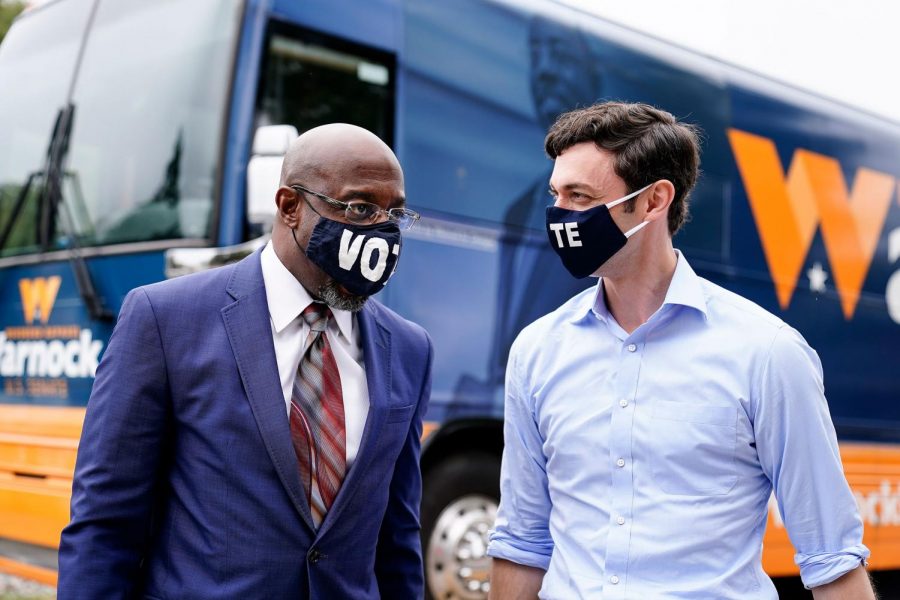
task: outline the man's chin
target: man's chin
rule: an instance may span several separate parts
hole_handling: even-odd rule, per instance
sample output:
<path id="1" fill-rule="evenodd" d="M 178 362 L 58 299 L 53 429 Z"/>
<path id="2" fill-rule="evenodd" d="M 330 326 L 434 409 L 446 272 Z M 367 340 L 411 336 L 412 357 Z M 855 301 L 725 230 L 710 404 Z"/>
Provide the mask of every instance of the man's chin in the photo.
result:
<path id="1" fill-rule="evenodd" d="M 369 296 L 356 295 L 352 293 L 333 279 L 329 279 L 328 281 L 319 287 L 318 294 L 320 298 L 325 304 L 334 309 L 355 312 L 359 312 L 363 307 Z"/>

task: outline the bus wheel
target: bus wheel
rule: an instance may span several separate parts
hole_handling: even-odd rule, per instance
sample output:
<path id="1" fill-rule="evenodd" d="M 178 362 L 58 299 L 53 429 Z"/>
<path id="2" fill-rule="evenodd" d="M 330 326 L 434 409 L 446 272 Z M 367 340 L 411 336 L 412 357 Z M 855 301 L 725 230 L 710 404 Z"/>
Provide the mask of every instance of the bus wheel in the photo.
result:
<path id="1" fill-rule="evenodd" d="M 500 462 L 498 457 L 484 452 L 472 452 L 451 457 L 431 469 L 425 476 L 421 518 L 427 593 L 428 600 L 481 600 L 487 598 L 489 587 L 490 558 L 486 554 L 489 530 L 493 525 L 499 499 Z"/>

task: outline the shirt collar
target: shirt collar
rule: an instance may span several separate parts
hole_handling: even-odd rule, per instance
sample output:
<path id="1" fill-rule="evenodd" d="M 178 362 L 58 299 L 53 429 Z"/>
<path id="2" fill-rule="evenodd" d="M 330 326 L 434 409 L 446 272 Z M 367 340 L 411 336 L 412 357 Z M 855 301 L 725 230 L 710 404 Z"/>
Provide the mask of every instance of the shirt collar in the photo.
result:
<path id="1" fill-rule="evenodd" d="M 288 270 L 277 256 L 270 241 L 263 250 L 260 258 L 269 312 L 275 332 L 279 333 L 292 323 L 313 300 L 309 293 Z M 331 308 L 332 314 L 340 332 L 347 340 L 351 339 L 353 324 L 352 313 L 349 311 Z"/>
<path id="2" fill-rule="evenodd" d="M 695 273 L 682 253 L 676 249 L 677 260 L 676 269 L 665 298 L 663 305 L 680 305 L 692 308 L 707 316 L 707 303 L 701 279 Z"/>
<path id="3" fill-rule="evenodd" d="M 664 300 L 662 305 L 683 305 L 697 310 L 707 317 L 707 304 L 701 280 L 695 273 L 682 253 L 676 249 L 677 261 L 675 270 Z M 602 278 L 599 278 L 592 294 L 585 294 L 581 301 L 573 308 L 571 322 L 575 323 L 580 321 L 591 312 L 598 318 L 604 322 L 608 320 L 609 314 L 605 301 L 602 284 Z"/>
<path id="4" fill-rule="evenodd" d="M 602 285 L 602 278 L 598 278 L 597 284 L 594 286 L 592 294 L 584 292 L 573 307 L 569 321 L 574 324 L 586 318 L 592 311 L 600 320 L 607 321 L 608 313 L 605 303 Z"/>

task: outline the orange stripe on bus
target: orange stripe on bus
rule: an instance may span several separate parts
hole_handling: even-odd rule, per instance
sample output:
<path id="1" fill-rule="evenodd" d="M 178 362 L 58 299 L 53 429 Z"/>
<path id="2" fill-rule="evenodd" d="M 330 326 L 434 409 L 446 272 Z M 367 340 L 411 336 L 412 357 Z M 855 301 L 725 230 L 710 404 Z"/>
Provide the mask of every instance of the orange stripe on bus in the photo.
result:
<path id="1" fill-rule="evenodd" d="M 0 557 L 0 572 L 3 572 L 26 579 L 32 580 L 50 586 L 57 586 L 57 572 L 53 570 L 35 566 L 15 561 L 4 557 Z"/>
<path id="2" fill-rule="evenodd" d="M 72 473 L 84 409 L 16 406 L 0 406 L 0 536 L 48 547 L 57 547 L 60 530 L 67 524 Z M 865 542 L 872 552 L 870 567 L 874 569 L 900 569 L 900 445 L 842 443 L 840 447 L 845 473 L 857 499 L 865 525 Z M 794 551 L 772 501 L 764 543 L 763 566 L 771 576 L 795 575 L 799 572 L 793 560 Z M 439 428 L 439 422 L 426 422 L 423 426 L 423 442 Z"/>

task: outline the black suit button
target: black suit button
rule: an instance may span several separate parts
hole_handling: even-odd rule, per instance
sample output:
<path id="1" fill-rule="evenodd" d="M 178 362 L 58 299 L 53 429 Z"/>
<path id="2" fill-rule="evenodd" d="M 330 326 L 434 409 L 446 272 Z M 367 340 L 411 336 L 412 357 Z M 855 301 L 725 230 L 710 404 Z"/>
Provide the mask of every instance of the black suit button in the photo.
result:
<path id="1" fill-rule="evenodd" d="M 308 554 L 308 558 L 309 562 L 314 564 L 318 562 L 323 556 L 319 551 L 315 549 L 311 549 Z"/>

